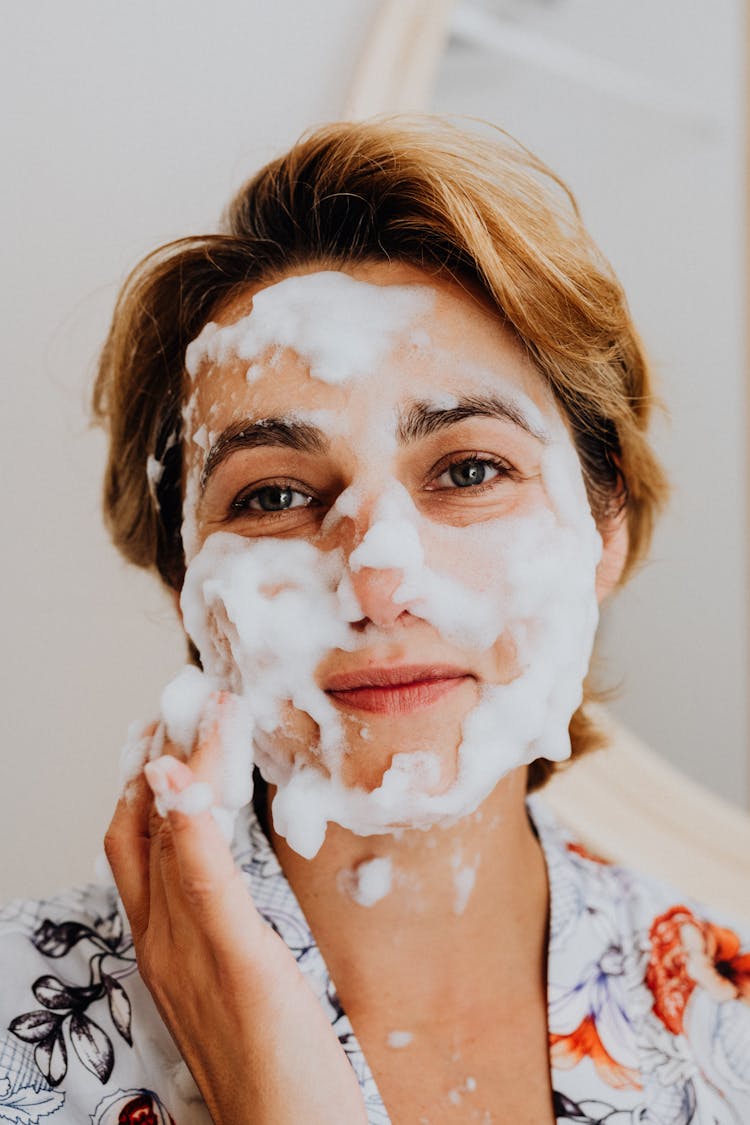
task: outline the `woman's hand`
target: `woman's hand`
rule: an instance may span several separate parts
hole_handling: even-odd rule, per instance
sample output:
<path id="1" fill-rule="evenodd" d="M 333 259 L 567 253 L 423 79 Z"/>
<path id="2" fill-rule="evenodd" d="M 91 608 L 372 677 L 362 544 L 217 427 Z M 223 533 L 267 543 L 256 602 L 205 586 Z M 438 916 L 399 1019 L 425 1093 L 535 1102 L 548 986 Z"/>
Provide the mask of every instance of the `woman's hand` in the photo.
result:
<path id="1" fill-rule="evenodd" d="M 209 810 L 189 814 L 170 808 L 163 819 L 155 809 L 154 795 L 168 806 L 193 783 L 208 783 L 217 793 L 221 766 L 218 723 L 201 733 L 189 763 L 177 759 L 178 749 L 166 741 L 164 756 L 148 764 L 119 802 L 105 840 L 105 849 L 129 919 L 140 972 L 196 1081 L 216 1125 L 365 1125 L 367 1118 L 357 1079 L 320 1005 L 301 974 L 290 951 L 257 912 L 219 828 Z"/>

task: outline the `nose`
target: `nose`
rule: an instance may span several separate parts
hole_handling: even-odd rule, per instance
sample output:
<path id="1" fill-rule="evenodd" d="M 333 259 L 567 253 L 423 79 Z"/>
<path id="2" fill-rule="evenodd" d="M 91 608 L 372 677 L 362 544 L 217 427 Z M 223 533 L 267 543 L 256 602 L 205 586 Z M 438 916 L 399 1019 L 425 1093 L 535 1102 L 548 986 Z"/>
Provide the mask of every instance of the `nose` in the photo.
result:
<path id="1" fill-rule="evenodd" d="M 399 569 L 364 567 L 351 573 L 350 578 L 352 588 L 364 618 L 379 627 L 386 628 L 393 626 L 401 616 L 408 613 L 408 603 L 395 601 L 394 596 L 403 580 L 403 571 Z"/>

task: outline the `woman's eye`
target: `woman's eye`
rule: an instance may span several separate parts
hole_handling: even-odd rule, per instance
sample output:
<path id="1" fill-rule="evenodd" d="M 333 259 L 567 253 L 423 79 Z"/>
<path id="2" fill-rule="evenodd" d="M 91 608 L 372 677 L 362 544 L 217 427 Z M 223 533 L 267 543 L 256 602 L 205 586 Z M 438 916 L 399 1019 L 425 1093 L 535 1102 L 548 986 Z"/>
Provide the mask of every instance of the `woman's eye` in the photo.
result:
<path id="1" fill-rule="evenodd" d="M 266 485 L 243 495 L 237 498 L 232 505 L 233 511 L 281 512 L 306 507 L 311 503 L 312 497 L 289 486 L 283 485 Z"/>
<path id="2" fill-rule="evenodd" d="M 471 458 L 451 464 L 434 482 L 436 487 L 443 488 L 462 488 L 475 487 L 486 483 L 502 475 L 508 475 L 508 469 L 501 464 L 475 458 Z"/>

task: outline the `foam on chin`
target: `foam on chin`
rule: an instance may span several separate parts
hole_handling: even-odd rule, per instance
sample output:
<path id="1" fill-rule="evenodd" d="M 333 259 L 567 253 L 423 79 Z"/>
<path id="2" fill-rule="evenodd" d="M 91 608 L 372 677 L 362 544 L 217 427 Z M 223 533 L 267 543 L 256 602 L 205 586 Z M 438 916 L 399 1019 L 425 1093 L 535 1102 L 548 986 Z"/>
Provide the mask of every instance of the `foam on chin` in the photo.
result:
<path id="1" fill-rule="evenodd" d="M 252 539 L 224 532 L 211 535 L 195 555 L 197 473 L 188 474 L 183 534 L 189 563 L 181 601 L 186 631 L 197 645 L 209 688 L 229 690 L 240 698 L 231 733 L 225 740 L 228 778 L 221 804 L 234 810 L 252 794 L 252 755 L 265 779 L 277 788 L 273 806 L 274 827 L 303 857 L 317 854 L 330 821 L 363 835 L 451 822 L 474 811 L 506 773 L 539 757 L 560 761 L 570 755 L 568 724 L 581 699 L 598 618 L 594 579 L 602 547 L 587 501 L 578 458 L 561 421 L 553 425 L 542 458 L 542 475 L 550 506 L 457 528 L 426 521 L 398 480 L 387 480 L 365 535 L 347 561 L 341 551 L 323 552 L 308 540 Z M 370 791 L 343 784 L 340 761 L 346 750 L 341 715 L 315 681 L 315 670 L 328 653 L 368 647 L 368 635 L 350 627 L 363 617 L 350 576 L 365 567 L 399 569 L 404 577 L 393 598 L 452 644 L 477 654 L 506 637 L 516 653 L 516 676 L 510 683 L 481 685 L 479 701 L 463 721 L 454 783 L 442 788 L 439 753 L 397 748 L 379 786 Z M 220 364 L 232 356 L 256 360 L 271 349 L 292 348 L 309 363 L 310 376 L 332 383 L 361 378 L 382 364 L 399 333 L 414 332 L 435 298 L 428 286 L 375 286 L 334 272 L 289 278 L 255 295 L 251 314 L 230 326 L 208 325 L 188 350 L 186 366 L 194 378 L 206 360 Z M 274 735 L 283 734 L 283 707 L 290 702 L 314 722 L 317 739 L 291 756 L 274 752 Z M 356 515 L 360 499 L 355 486 L 342 493 L 325 522 Z M 454 556 L 466 559 L 466 583 L 428 562 Z M 186 408 L 186 431 L 192 434 L 193 401 Z M 199 429 L 191 440 L 203 448 L 207 436 Z M 183 726 L 182 738 L 197 721 L 194 714 Z M 252 362 L 247 377 L 254 380 L 259 367 Z"/>

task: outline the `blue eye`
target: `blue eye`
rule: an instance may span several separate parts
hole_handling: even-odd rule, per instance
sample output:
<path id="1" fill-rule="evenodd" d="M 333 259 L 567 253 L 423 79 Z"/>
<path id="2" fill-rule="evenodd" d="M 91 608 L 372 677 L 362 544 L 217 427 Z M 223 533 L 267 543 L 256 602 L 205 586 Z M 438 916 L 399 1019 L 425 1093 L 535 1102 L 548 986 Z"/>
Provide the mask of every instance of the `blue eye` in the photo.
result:
<path id="1" fill-rule="evenodd" d="M 308 506 L 313 498 L 286 485 L 266 485 L 236 499 L 232 506 L 235 511 L 257 511 L 270 513 L 281 512 Z"/>
<path id="2" fill-rule="evenodd" d="M 471 458 L 451 464 L 436 480 L 435 484 L 439 487 L 449 488 L 453 487 L 462 488 L 475 487 L 487 483 L 501 475 L 507 475 L 507 469 L 501 464 L 475 458 Z"/>

